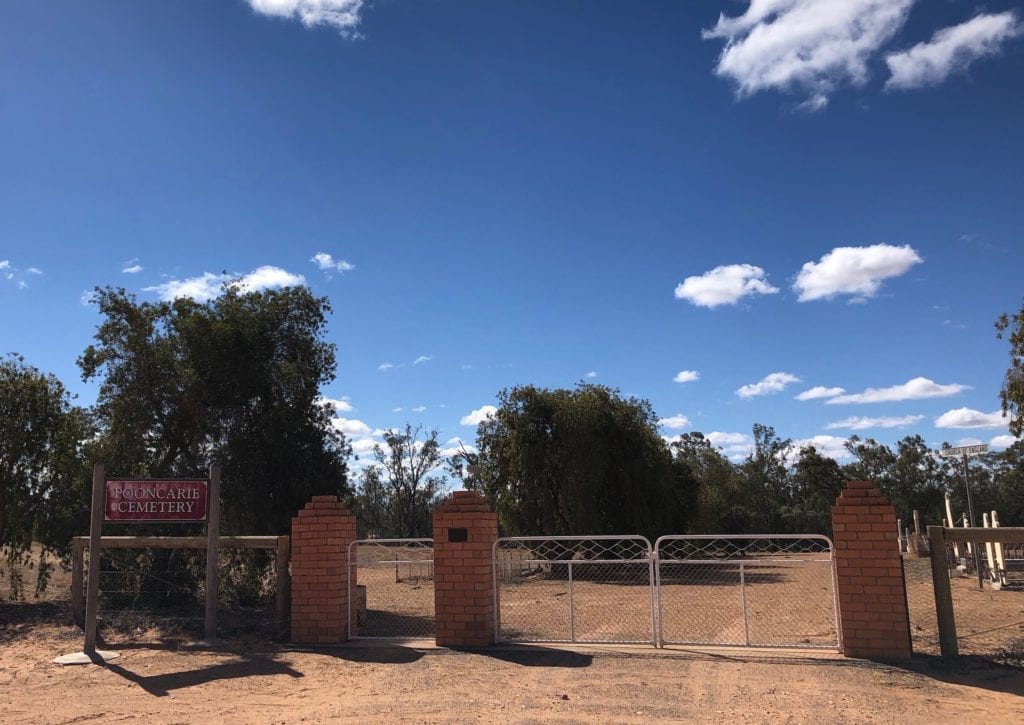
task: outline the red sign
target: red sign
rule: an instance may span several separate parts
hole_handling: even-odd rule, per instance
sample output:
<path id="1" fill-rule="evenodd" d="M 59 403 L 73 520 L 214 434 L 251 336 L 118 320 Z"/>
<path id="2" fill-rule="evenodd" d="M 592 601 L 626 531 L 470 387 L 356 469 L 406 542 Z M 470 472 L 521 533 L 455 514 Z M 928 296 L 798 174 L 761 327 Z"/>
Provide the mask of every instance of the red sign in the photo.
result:
<path id="1" fill-rule="evenodd" d="M 117 522 L 186 522 L 205 521 L 207 512 L 208 486 L 207 480 L 184 480 L 180 479 L 158 480 L 126 480 L 113 479 L 105 481 L 104 521 Z"/>

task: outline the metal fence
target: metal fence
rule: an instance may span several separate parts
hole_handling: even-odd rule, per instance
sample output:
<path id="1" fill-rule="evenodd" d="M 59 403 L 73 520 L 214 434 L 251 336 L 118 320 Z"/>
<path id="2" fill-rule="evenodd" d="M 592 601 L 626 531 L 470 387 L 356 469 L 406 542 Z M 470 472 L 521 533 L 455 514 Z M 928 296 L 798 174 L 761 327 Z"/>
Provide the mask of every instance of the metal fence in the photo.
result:
<path id="1" fill-rule="evenodd" d="M 822 648 L 838 648 L 838 628 L 832 543 L 827 537 L 812 535 L 758 535 L 736 536 L 693 535 L 660 537 L 655 544 L 659 642 L 673 644 Z"/>
<path id="2" fill-rule="evenodd" d="M 101 541 L 99 575 L 98 630 L 107 644 L 202 635 L 205 612 L 206 537 L 104 537 Z M 287 628 L 288 560 L 288 537 L 222 537 L 218 556 L 218 613 L 231 615 L 219 617 L 218 631 L 223 637 L 253 633 L 268 637 L 278 637 Z M 71 602 L 73 618 L 81 622 L 84 618 L 84 595 L 87 585 L 88 558 L 92 556 L 86 536 L 73 539 Z"/>
<path id="3" fill-rule="evenodd" d="M 350 585 L 348 618 L 351 637 L 383 637 L 424 638 L 434 636 L 434 603 L 433 540 L 428 538 L 416 539 L 368 539 L 354 541 L 349 547 L 347 558 Z"/>
<path id="4" fill-rule="evenodd" d="M 642 536 L 541 536 L 500 538 L 494 545 L 495 595 L 499 613 L 495 638 L 506 641 L 594 643 L 655 643 L 654 576 L 651 543 Z"/>

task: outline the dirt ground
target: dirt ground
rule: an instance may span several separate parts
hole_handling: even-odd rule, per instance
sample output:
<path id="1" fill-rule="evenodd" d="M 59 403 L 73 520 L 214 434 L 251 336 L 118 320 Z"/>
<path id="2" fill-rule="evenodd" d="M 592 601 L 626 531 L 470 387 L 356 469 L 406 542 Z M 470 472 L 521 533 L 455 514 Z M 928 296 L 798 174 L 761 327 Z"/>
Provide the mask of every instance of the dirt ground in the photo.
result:
<path id="1" fill-rule="evenodd" d="M 236 636 L 214 651 L 188 648 L 187 637 L 151 630 L 107 633 L 122 657 L 107 664 L 63 667 L 52 663 L 53 657 L 81 649 L 82 631 L 70 623 L 65 582 L 57 575 L 46 602 L 0 603 L 0 723 L 42 723 L 143 721 L 157 723 L 344 722 L 647 723 L 651 721 L 755 723 L 973 722 L 1024 723 L 1024 659 L 991 656 L 1008 648 L 1024 653 L 1024 592 L 978 592 L 968 579 L 952 582 L 963 651 L 969 655 L 950 666 L 935 658 L 934 611 L 925 561 L 907 563 L 907 582 L 915 650 L 914 661 L 899 666 L 849 659 L 827 651 L 719 649 L 685 647 L 531 645 L 465 653 L 435 648 L 429 640 L 383 641 L 317 650 L 299 648 L 253 634 Z M 364 578 L 379 591 L 379 601 L 414 619 L 428 618 L 427 586 L 420 579 L 383 571 Z M 564 594 L 552 592 L 552 605 L 536 607 L 542 588 L 529 587 L 519 612 L 535 607 L 534 616 L 564 608 Z M 580 582 L 582 595 L 593 582 Z M 753 588 L 773 591 L 766 582 Z"/>
<path id="2" fill-rule="evenodd" d="M 1010 723 L 1024 721 L 1024 671 L 967 661 L 951 670 L 928 658 L 898 667 L 818 653 L 635 648 L 572 648 L 541 646 L 493 649 L 476 653 L 436 649 L 424 643 L 340 647 L 315 651 L 265 643 L 237 641 L 218 651 L 188 650 L 173 642 L 140 642 L 120 649 L 121 657 L 107 664 L 61 667 L 50 662 L 53 656 L 81 648 L 81 633 L 75 627 L 28 621 L 0 632 L 0 720 L 5 723 L 42 723 L 142 721 L 154 723 L 209 722 L 502 722 L 647 723 L 653 721 L 756 723 L 867 722 L 932 723 L 936 721 Z"/>

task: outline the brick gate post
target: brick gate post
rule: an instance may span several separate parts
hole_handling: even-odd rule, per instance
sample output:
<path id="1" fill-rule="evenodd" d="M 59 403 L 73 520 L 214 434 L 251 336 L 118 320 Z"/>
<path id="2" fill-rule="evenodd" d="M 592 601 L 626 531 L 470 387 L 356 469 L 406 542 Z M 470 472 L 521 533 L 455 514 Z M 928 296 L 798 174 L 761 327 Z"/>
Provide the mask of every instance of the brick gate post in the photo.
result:
<path id="1" fill-rule="evenodd" d="M 492 547 L 497 538 L 497 516 L 478 493 L 467 491 L 456 491 L 442 503 L 433 516 L 435 609 L 436 644 L 448 647 L 479 647 L 495 644 L 496 608 L 492 559 Z"/>
<path id="2" fill-rule="evenodd" d="M 349 544 L 356 539 L 356 519 L 334 495 L 316 496 L 292 519 L 291 550 L 291 641 L 303 644 L 335 644 L 348 641 L 347 617 L 349 588 L 347 557 Z"/>
<path id="3" fill-rule="evenodd" d="M 836 562 L 836 581 L 842 649 L 847 656 L 871 659 L 910 659 L 911 643 L 904 574 L 897 536 L 895 510 L 871 481 L 849 481 L 837 500 L 832 512 Z"/>

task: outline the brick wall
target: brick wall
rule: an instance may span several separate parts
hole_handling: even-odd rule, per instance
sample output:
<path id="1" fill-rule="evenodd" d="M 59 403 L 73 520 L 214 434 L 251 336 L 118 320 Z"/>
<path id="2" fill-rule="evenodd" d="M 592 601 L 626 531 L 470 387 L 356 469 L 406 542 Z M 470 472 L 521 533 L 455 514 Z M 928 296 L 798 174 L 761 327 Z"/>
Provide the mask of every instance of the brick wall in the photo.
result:
<path id="1" fill-rule="evenodd" d="M 437 645 L 451 647 L 479 647 L 494 644 L 495 636 L 496 608 L 492 560 L 492 547 L 497 538 L 497 517 L 478 493 L 467 491 L 457 491 L 444 501 L 435 513 L 433 519 L 436 639 Z M 449 541 L 451 529 L 465 529 L 466 542 Z"/>
<path id="2" fill-rule="evenodd" d="M 348 570 L 346 561 L 348 546 L 356 537 L 356 519 L 335 496 L 315 496 L 292 520 L 291 549 L 291 579 L 292 595 L 291 618 L 291 638 L 293 642 L 305 644 L 335 644 L 348 641 L 348 629 L 345 622 L 348 610 Z"/>
<path id="3" fill-rule="evenodd" d="M 832 508 L 832 516 L 836 554 L 836 580 L 839 607 L 840 633 L 843 650 L 847 656 L 871 659 L 908 659 L 912 654 L 904 575 L 897 538 L 895 510 L 871 481 L 849 481 Z"/>

